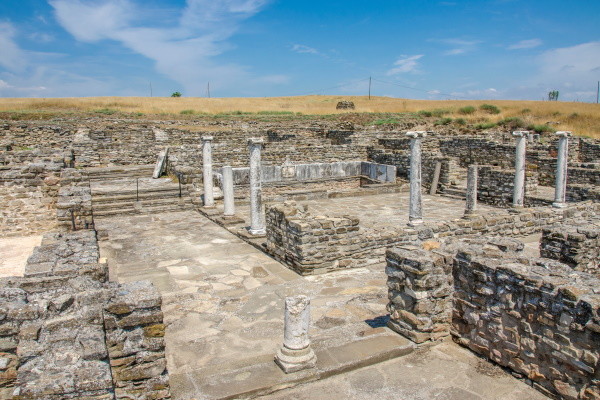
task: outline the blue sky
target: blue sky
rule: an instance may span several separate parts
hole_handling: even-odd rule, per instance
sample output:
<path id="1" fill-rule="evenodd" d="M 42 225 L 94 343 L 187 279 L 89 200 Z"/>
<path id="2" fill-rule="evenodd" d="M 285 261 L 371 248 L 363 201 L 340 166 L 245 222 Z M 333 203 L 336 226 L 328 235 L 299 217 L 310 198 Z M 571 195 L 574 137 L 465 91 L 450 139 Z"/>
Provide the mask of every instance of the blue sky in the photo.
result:
<path id="1" fill-rule="evenodd" d="M 71 0 L 0 0 L 0 97 L 149 96 L 167 96 L 178 90 L 185 96 L 205 97 L 208 81 L 212 97 L 278 96 L 317 94 L 366 95 L 370 76 L 373 95 L 426 99 L 466 98 L 471 99 L 543 99 L 550 90 L 560 90 L 560 100 L 596 101 L 596 83 L 600 78 L 600 0 L 479 0 L 457 1 L 394 0 Z"/>

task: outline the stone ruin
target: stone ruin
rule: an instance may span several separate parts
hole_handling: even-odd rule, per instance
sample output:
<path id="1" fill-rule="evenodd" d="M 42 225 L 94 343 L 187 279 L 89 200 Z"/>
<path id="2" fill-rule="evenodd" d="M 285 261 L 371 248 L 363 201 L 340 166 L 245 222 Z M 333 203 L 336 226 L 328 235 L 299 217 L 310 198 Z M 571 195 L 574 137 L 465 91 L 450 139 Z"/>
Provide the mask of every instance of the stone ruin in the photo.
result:
<path id="1" fill-rule="evenodd" d="M 353 102 L 351 101 L 339 101 L 336 106 L 336 109 L 343 109 L 341 110 L 349 109 L 354 110 L 355 108 L 355 106 Z"/>
<path id="2" fill-rule="evenodd" d="M 276 259 L 296 274 L 319 276 L 368 268 L 386 271 L 387 316 L 382 315 L 389 328 L 418 345 L 439 343 L 447 337 L 505 369 L 551 398 L 600 399 L 600 202 L 600 142 L 563 133 L 542 138 L 523 132 L 478 133 L 409 131 L 383 132 L 368 126 L 343 130 L 329 122 L 298 123 L 243 121 L 194 121 L 197 131 L 173 121 L 81 120 L 64 119 L 48 122 L 6 122 L 0 126 L 0 201 L 5 205 L 0 213 L 1 239 L 44 233 L 42 244 L 34 249 L 21 276 L 0 279 L 0 395 L 8 399 L 168 399 L 179 390 L 180 378 L 169 381 L 168 340 L 161 291 L 148 282 L 120 281 L 110 269 L 111 261 L 100 256 L 100 244 L 112 234 L 97 227 L 105 218 L 189 211 L 218 224 L 222 229 Z M 290 298 L 283 345 L 273 357 L 290 376 L 323 376 L 319 347 L 313 351 L 308 341 L 308 297 Z M 352 214 L 312 211 L 313 204 L 329 201 L 341 208 L 344 201 L 374 203 L 376 199 L 401 199 L 407 207 L 405 215 L 373 216 L 368 207 Z M 460 204 L 458 214 L 432 219 L 424 204 Z M 250 397 L 276 390 L 280 382 L 267 389 L 254 389 L 230 395 Z M 168 177 L 151 178 L 158 154 L 161 168 Z M 331 368 L 338 374 L 352 367 L 345 365 Z M 410 345 L 395 353 L 397 357 L 413 349 Z M 522 242 L 536 243 L 533 254 Z"/>

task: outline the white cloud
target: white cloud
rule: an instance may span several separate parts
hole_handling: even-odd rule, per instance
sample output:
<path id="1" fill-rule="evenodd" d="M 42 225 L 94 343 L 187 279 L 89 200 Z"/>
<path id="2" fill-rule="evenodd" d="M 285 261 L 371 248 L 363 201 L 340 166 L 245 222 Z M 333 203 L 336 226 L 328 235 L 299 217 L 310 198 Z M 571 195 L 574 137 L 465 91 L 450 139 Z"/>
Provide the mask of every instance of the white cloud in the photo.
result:
<path id="1" fill-rule="evenodd" d="M 311 47 L 305 45 L 299 44 L 294 44 L 292 47 L 292 51 L 299 53 L 319 54 L 319 52 L 315 49 Z"/>
<path id="2" fill-rule="evenodd" d="M 387 71 L 386 75 L 390 76 L 393 75 L 412 72 L 413 73 L 418 71 L 418 60 L 422 58 L 425 55 L 416 55 L 412 56 L 403 56 L 394 62 L 395 67 Z"/>
<path id="3" fill-rule="evenodd" d="M 101 2 L 78 0 L 50 0 L 60 24 L 79 41 L 88 42 L 97 42 L 103 40 L 112 40 L 154 61 L 157 70 L 182 85 L 188 95 L 199 95 L 203 91 L 208 80 L 214 88 L 233 87 L 260 79 L 251 75 L 246 67 L 233 63 L 225 64 L 217 63 L 213 58 L 232 47 L 226 42 L 238 29 L 241 22 L 260 11 L 268 1 L 264 0 L 188 0 L 176 24 L 169 27 L 157 27 L 155 23 L 143 20 L 143 16 L 149 13 L 143 5 L 130 0 L 105 0 Z M 271 82 L 282 81 L 276 79 Z"/>
<path id="4" fill-rule="evenodd" d="M 27 65 L 25 53 L 21 50 L 14 40 L 16 33 L 16 31 L 12 24 L 8 22 L 0 22 L 0 65 L 8 70 L 13 72 L 22 71 Z"/>
<path id="5" fill-rule="evenodd" d="M 538 47 L 543 44 L 542 40 L 535 38 L 537 39 L 532 39 L 524 40 L 520 41 L 509 46 L 508 47 L 509 50 L 525 49 L 529 49 L 533 48 Z"/>
<path id="6" fill-rule="evenodd" d="M 447 38 L 443 39 L 432 39 L 428 41 L 430 41 L 442 43 L 453 47 L 453 48 L 442 53 L 445 55 L 459 55 L 474 51 L 477 47 L 482 42 L 478 40 L 467 40 L 456 38 Z"/>
<path id="7" fill-rule="evenodd" d="M 543 85 L 550 90 L 556 89 L 561 91 L 561 98 L 572 100 L 580 99 L 597 82 L 600 70 L 600 41 L 584 43 L 574 46 L 549 50 L 542 53 L 537 60 L 539 64 L 539 72 L 535 78 L 539 84 Z"/>

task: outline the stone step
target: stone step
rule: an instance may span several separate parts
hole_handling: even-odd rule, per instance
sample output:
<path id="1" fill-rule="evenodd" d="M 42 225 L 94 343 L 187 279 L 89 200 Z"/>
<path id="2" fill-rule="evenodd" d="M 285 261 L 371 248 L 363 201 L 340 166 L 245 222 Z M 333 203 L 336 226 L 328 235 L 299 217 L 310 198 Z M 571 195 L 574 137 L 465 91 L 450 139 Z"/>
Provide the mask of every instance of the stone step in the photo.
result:
<path id="1" fill-rule="evenodd" d="M 146 190 L 137 192 L 135 191 L 103 193 L 92 193 L 92 204 L 118 202 L 130 200 L 137 201 L 137 199 L 143 200 L 150 199 L 175 198 L 179 198 L 179 189 L 164 189 L 159 190 Z M 182 190 L 181 197 L 188 197 L 187 191 Z"/>
<path id="2" fill-rule="evenodd" d="M 137 201 L 134 199 L 130 201 L 109 202 L 103 203 L 93 203 L 92 208 L 94 212 L 108 210 L 123 208 L 132 208 L 136 206 L 146 207 L 150 206 L 177 205 L 182 204 L 186 204 L 191 206 L 191 202 L 188 199 L 176 197 L 172 197 L 170 198 L 148 199 Z"/>
<path id="3" fill-rule="evenodd" d="M 188 203 L 178 203 L 176 204 L 171 204 L 156 206 L 143 206 L 138 209 L 131 207 L 127 207 L 116 209 L 94 211 L 94 218 L 106 217 L 122 215 L 143 214 L 152 214 L 173 211 L 178 211 L 191 209 L 192 205 Z"/>

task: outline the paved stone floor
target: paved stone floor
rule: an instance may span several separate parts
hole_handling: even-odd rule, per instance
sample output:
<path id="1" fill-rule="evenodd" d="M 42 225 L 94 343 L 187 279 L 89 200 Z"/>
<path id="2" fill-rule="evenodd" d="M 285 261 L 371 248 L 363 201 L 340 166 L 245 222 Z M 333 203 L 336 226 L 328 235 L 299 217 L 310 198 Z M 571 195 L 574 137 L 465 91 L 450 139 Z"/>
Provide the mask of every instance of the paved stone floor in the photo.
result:
<path id="1" fill-rule="evenodd" d="M 174 399 L 216 399 L 238 394 L 267 393 L 272 387 L 285 387 L 389 359 L 410 351 L 412 346 L 408 341 L 384 327 L 387 299 L 386 278 L 382 267 L 363 268 L 310 277 L 301 277 L 193 210 L 163 214 L 97 219 L 96 226 L 101 237 L 108 237 L 100 241 L 101 255 L 108 258 L 112 279 L 121 282 L 145 279 L 152 281 L 163 294 L 168 364 Z M 275 365 L 272 359 L 283 338 L 283 298 L 294 293 L 311 296 L 311 339 L 319 360 L 316 370 L 285 375 Z M 404 385 L 399 371 L 376 381 L 381 390 L 393 391 Z M 444 362 L 427 359 L 423 361 L 439 365 L 437 369 L 452 371 L 452 356 L 445 356 Z M 373 372 L 369 368 L 362 379 L 359 371 L 347 376 L 368 386 Z M 518 382 L 510 378 L 499 385 L 508 393 Z M 457 397 L 462 391 L 454 391 L 451 397 L 430 397 L 442 399 L 488 397 Z M 437 380 L 435 368 L 421 378 Z M 505 398 L 536 398 L 533 390 L 529 396 Z M 313 385 L 326 384 L 327 380 Z"/>
<path id="2" fill-rule="evenodd" d="M 42 235 L 35 235 L 31 236 L 15 237 L 4 238 L 0 238 L 0 277 L 17 276 L 23 276 L 26 263 L 34 248 L 40 244 L 42 239 Z"/>
<path id="3" fill-rule="evenodd" d="M 541 400 L 549 399 L 529 386 L 513 377 L 500 368 L 482 360 L 467 350 L 451 342 L 447 341 L 437 346 L 419 350 L 409 355 L 320 381 L 303 385 L 259 398 L 274 400 L 292 399 L 299 400 L 322 400 L 339 399 L 370 400 L 374 399 L 385 400 Z"/>
<path id="4" fill-rule="evenodd" d="M 359 217 L 361 227 L 372 229 L 405 227 L 408 221 L 409 192 L 403 192 L 355 197 L 351 197 L 298 201 L 298 205 L 307 205 L 310 213 L 314 215 L 326 215 L 330 216 L 349 215 Z M 423 213 L 425 224 L 430 223 L 461 218 L 464 213 L 465 201 L 463 200 L 435 195 L 423 195 Z M 236 208 L 236 214 L 249 222 L 249 205 L 244 205 Z M 480 212 L 488 212 L 500 209 L 486 205 L 478 204 Z"/>

